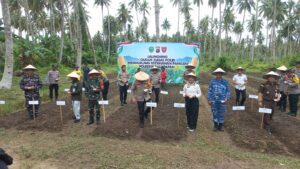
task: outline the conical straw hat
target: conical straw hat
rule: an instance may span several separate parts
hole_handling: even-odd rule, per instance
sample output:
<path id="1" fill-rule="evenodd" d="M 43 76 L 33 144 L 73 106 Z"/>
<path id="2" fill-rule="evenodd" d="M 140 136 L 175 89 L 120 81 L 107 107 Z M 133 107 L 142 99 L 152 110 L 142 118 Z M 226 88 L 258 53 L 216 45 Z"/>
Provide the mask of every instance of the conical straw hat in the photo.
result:
<path id="1" fill-rule="evenodd" d="M 30 64 L 31 65 L 27 65 L 24 69 L 23 67 L 23 70 L 36 70 L 36 68 Z"/>
<path id="2" fill-rule="evenodd" d="M 92 69 L 89 73 L 89 75 L 94 74 L 100 74 L 99 71 L 95 70 L 97 69 Z"/>
<path id="3" fill-rule="evenodd" d="M 135 79 L 140 81 L 144 81 L 149 79 L 149 75 L 146 73 L 142 71 L 139 72 L 134 75 Z"/>
<path id="4" fill-rule="evenodd" d="M 69 74 L 68 73 L 67 77 L 74 78 L 80 79 L 79 78 L 80 76 L 75 72 L 73 72 Z"/>

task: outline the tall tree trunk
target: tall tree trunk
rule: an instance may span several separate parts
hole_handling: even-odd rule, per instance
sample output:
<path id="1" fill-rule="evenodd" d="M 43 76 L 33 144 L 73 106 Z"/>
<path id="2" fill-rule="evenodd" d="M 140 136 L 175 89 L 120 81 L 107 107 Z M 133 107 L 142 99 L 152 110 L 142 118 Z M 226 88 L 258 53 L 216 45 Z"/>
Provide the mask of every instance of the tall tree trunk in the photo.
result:
<path id="1" fill-rule="evenodd" d="M 244 31 L 244 26 L 245 16 L 246 10 L 244 10 L 242 24 L 243 29 Z M 242 36 L 243 30 L 240 34 L 238 44 L 240 44 Z"/>
<path id="2" fill-rule="evenodd" d="M 62 18 L 61 23 L 61 37 L 60 52 L 59 57 L 58 64 L 61 64 L 63 55 L 64 43 L 64 31 L 65 33 L 64 26 L 64 18 L 65 20 L 64 13 L 64 5 L 65 7 L 64 2 L 64 0 L 61 0 L 61 6 L 62 4 L 61 13 L 61 20 Z"/>
<path id="3" fill-rule="evenodd" d="M 276 12 L 277 4 L 277 0 L 275 0 L 273 8 L 274 8 L 273 18 L 272 29 L 272 51 L 273 63 L 275 63 L 276 59 L 276 46 L 275 48 L 276 44 L 276 37 L 275 32 L 276 34 L 275 30 L 276 14 L 277 16 Z"/>
<path id="4" fill-rule="evenodd" d="M 222 12 L 221 14 L 222 10 L 222 7 L 221 9 L 222 4 L 223 3 L 219 2 L 219 18 L 220 16 L 219 21 L 219 51 L 218 56 L 221 57 L 222 47 L 222 41 L 221 37 L 222 29 Z"/>
<path id="5" fill-rule="evenodd" d="M 107 62 L 108 64 L 110 59 L 110 55 L 111 41 L 111 32 L 110 17 L 109 8 L 107 5 L 108 19 L 108 51 Z"/>
<path id="6" fill-rule="evenodd" d="M 158 0 L 154 0 L 155 2 L 155 17 L 156 31 L 156 41 L 159 42 L 160 40 L 160 32 L 159 27 L 160 29 L 159 20 L 160 8 Z"/>
<path id="7" fill-rule="evenodd" d="M 4 71 L 3 74 L 2 79 L 0 82 L 0 88 L 11 89 L 12 85 L 13 71 L 13 41 L 11 27 L 11 21 L 9 7 L 7 0 L 1 0 L 2 13 L 4 25 L 5 41 L 5 55 L 6 55 Z"/>
<path id="8" fill-rule="evenodd" d="M 26 38 L 29 39 L 29 36 L 32 36 L 31 21 L 30 14 L 29 16 L 29 11 L 28 0 L 25 0 L 24 3 L 24 8 L 26 19 L 26 30 L 27 28 Z"/>
<path id="9" fill-rule="evenodd" d="M 55 33 L 55 23 L 54 8 L 54 4 L 53 0 L 52 0 L 50 6 L 50 11 L 51 25 L 51 35 L 54 35 Z"/>
<path id="10" fill-rule="evenodd" d="M 68 5 L 68 1 L 65 1 L 65 4 L 67 12 L 67 16 L 69 27 L 69 32 L 71 44 L 71 48 L 73 51 L 74 47 L 74 42 L 75 42 L 73 37 L 72 24 L 69 11 Z"/>
<path id="11" fill-rule="evenodd" d="M 80 67 L 81 67 L 82 59 L 82 33 L 80 21 L 79 10 L 79 5 L 77 0 L 73 0 L 75 1 L 75 6 L 74 10 L 75 16 L 76 32 L 77 36 L 76 38 L 77 44 L 77 50 L 76 65 Z"/>
<path id="12" fill-rule="evenodd" d="M 135 10 L 136 12 L 137 22 L 138 26 L 136 27 L 139 27 L 140 26 L 138 14 L 138 10 L 136 6 Z"/>
<path id="13" fill-rule="evenodd" d="M 214 8 L 212 8 L 212 12 L 211 23 L 211 28 L 210 43 L 210 49 L 209 53 L 210 57 L 209 57 L 211 61 L 212 58 L 212 54 L 213 56 L 212 51 L 213 42 L 212 44 L 213 29 L 213 22 L 214 12 Z"/>
<path id="14" fill-rule="evenodd" d="M 198 32 L 197 30 L 198 34 L 198 41 L 200 41 L 200 33 L 199 29 L 200 25 L 200 3 L 199 1 L 198 12 L 198 27 L 197 28 Z"/>
<path id="15" fill-rule="evenodd" d="M 256 37 L 257 33 L 258 21 L 258 0 L 256 2 L 256 7 L 255 22 L 256 20 L 255 25 L 255 30 L 253 35 L 253 39 L 251 49 L 250 58 L 251 56 L 251 60 L 253 63 L 254 59 L 255 45 Z"/>
<path id="16" fill-rule="evenodd" d="M 97 65 L 97 57 L 96 56 L 94 44 L 91 36 L 90 33 L 88 26 L 84 27 L 86 28 L 86 30 L 90 43 L 90 44 L 92 48 L 93 53 L 94 65 Z"/>
<path id="17" fill-rule="evenodd" d="M 179 38 L 180 32 L 179 28 L 180 18 L 180 10 L 181 6 L 182 5 L 178 4 L 178 14 L 177 18 L 178 16 L 177 21 L 177 42 L 179 42 Z"/>

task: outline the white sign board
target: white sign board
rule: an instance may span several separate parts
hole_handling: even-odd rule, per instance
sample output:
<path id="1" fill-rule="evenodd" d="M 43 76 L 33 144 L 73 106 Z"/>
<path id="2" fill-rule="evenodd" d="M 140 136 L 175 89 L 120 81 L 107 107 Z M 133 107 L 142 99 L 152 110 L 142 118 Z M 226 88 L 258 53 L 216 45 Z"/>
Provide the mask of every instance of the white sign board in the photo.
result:
<path id="1" fill-rule="evenodd" d="M 245 106 L 233 106 L 232 109 L 234 111 L 244 111 L 245 110 Z"/>
<path id="2" fill-rule="evenodd" d="M 164 95 L 168 95 L 168 91 L 161 91 L 160 93 Z"/>
<path id="3" fill-rule="evenodd" d="M 249 95 L 249 98 L 252 99 L 258 99 L 258 96 L 256 95 Z"/>
<path id="4" fill-rule="evenodd" d="M 183 103 L 174 103 L 174 108 L 185 108 L 185 104 Z"/>
<path id="5" fill-rule="evenodd" d="M 66 102 L 64 101 L 56 101 L 56 105 L 58 106 L 62 106 L 66 105 Z"/>
<path id="6" fill-rule="evenodd" d="M 109 101 L 107 100 L 102 100 L 97 102 L 99 103 L 97 104 L 102 105 L 108 105 L 109 103 Z"/>
<path id="7" fill-rule="evenodd" d="M 5 103 L 5 101 L 4 100 L 0 100 L 0 105 L 4 105 Z"/>
<path id="8" fill-rule="evenodd" d="M 263 113 L 270 114 L 272 113 L 272 109 L 264 108 L 259 108 L 259 113 Z"/>
<path id="9" fill-rule="evenodd" d="M 29 103 L 28 101 L 29 105 L 38 105 L 39 103 L 39 101 L 29 101 Z"/>
<path id="10" fill-rule="evenodd" d="M 184 93 L 184 91 L 180 91 L 179 94 L 183 95 Z"/>
<path id="11" fill-rule="evenodd" d="M 65 91 L 63 92 L 69 92 L 71 90 L 67 88 L 63 90 Z"/>
<path id="12" fill-rule="evenodd" d="M 132 91 L 131 90 L 127 90 L 127 93 L 132 93 Z"/>
<path id="13" fill-rule="evenodd" d="M 146 105 L 148 107 L 157 107 L 157 103 L 155 102 L 147 102 Z"/>

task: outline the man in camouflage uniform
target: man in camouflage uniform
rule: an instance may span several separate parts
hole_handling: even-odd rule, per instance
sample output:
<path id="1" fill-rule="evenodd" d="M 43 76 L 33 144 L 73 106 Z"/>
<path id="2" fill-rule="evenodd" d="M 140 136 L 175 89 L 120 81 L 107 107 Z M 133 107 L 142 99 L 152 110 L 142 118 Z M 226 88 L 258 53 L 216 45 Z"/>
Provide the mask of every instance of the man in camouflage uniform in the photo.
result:
<path id="1" fill-rule="evenodd" d="M 42 86 L 42 82 L 37 74 L 33 74 L 36 69 L 34 66 L 30 65 L 28 65 L 23 69 L 25 74 L 20 82 L 20 87 L 24 92 L 26 102 L 25 104 L 28 112 L 29 118 L 30 119 L 34 119 L 34 116 L 36 117 L 38 114 L 39 107 L 40 103 L 40 99 L 39 90 Z M 38 101 L 38 105 L 29 105 L 29 101 Z M 33 113 L 34 113 L 36 114 L 34 115 Z M 34 108 L 34 112 L 33 111 Z"/>
<path id="2" fill-rule="evenodd" d="M 276 73 L 272 71 L 263 76 L 263 78 L 267 79 L 268 80 L 264 83 L 260 85 L 259 92 L 259 106 L 262 107 L 270 109 L 272 109 L 272 113 L 270 114 L 266 114 L 265 112 L 263 119 L 264 129 L 266 129 L 270 134 L 271 132 L 271 121 L 275 110 L 276 104 L 280 99 L 280 90 L 277 81 L 279 79 L 279 75 Z"/>
<path id="3" fill-rule="evenodd" d="M 98 102 L 100 99 L 100 92 L 101 94 L 100 84 L 98 76 L 99 76 L 99 72 L 96 70 L 94 69 L 89 72 L 89 79 L 86 84 L 85 93 L 89 101 L 88 102 L 89 113 L 90 115 L 89 121 L 86 125 L 90 125 L 94 123 L 94 108 L 96 112 L 96 124 L 99 125 L 100 123 L 100 110 Z"/>

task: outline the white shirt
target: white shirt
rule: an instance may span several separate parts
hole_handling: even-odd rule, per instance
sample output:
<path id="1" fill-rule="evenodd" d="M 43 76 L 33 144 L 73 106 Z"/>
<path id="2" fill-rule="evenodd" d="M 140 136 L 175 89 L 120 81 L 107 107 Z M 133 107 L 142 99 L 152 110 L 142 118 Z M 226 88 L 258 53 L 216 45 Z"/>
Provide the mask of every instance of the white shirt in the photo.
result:
<path id="1" fill-rule="evenodd" d="M 190 97 L 190 98 L 194 97 L 199 98 L 201 96 L 201 92 L 200 87 L 199 85 L 195 83 L 191 84 L 188 83 L 184 85 L 183 92 L 183 97 Z"/>
<path id="2" fill-rule="evenodd" d="M 247 76 L 244 74 L 238 75 L 240 74 L 235 74 L 237 75 L 234 75 L 233 79 L 234 83 L 237 83 L 235 86 L 236 89 L 240 90 L 244 90 L 246 89 L 245 84 L 247 80 Z"/>

